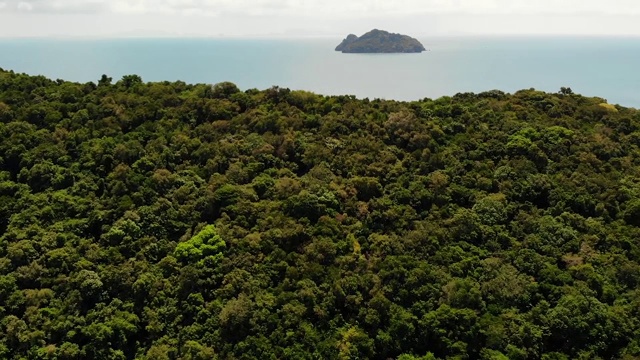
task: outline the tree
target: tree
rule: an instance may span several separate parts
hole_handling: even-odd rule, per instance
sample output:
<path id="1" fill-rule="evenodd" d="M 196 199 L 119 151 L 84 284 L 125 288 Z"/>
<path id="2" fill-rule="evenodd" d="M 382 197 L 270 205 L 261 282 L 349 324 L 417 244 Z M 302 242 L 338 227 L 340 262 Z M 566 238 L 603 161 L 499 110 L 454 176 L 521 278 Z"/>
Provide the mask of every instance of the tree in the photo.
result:
<path id="1" fill-rule="evenodd" d="M 101 78 L 98 83 L 98 86 L 107 86 L 111 85 L 112 79 L 113 78 L 106 76 L 108 75 L 103 74 L 101 77 Z"/>
<path id="2" fill-rule="evenodd" d="M 563 95 L 573 95 L 573 92 L 571 88 L 569 87 L 561 87 L 559 93 Z"/>
<path id="3" fill-rule="evenodd" d="M 179 260 L 186 263 L 202 262 L 206 257 L 215 262 L 219 262 L 223 256 L 222 252 L 226 246 L 226 244 L 217 231 L 214 225 L 207 225 L 197 234 L 190 239 L 177 245 L 174 251 L 174 256 Z"/>

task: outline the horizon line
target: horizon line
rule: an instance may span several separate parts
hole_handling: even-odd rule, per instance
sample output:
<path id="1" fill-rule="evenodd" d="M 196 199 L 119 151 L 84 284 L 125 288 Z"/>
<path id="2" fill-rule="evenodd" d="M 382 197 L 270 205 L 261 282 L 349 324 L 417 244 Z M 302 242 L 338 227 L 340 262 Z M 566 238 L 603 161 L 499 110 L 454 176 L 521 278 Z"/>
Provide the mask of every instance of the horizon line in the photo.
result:
<path id="1" fill-rule="evenodd" d="M 92 35 L 44 35 L 0 36 L 0 40 L 98 40 L 143 39 L 208 39 L 223 40 L 227 39 L 232 40 L 282 40 L 289 39 L 293 40 L 314 39 L 322 39 L 331 40 L 340 38 L 341 39 L 350 34 L 306 34 L 292 35 L 284 33 L 275 33 L 273 34 L 245 34 L 241 35 L 225 34 L 118 34 Z M 541 38 L 640 38 L 640 34 L 582 34 L 552 33 L 529 33 L 515 34 L 489 33 L 485 34 L 473 33 L 461 33 L 435 34 L 406 34 L 413 37 L 430 38 Z"/>

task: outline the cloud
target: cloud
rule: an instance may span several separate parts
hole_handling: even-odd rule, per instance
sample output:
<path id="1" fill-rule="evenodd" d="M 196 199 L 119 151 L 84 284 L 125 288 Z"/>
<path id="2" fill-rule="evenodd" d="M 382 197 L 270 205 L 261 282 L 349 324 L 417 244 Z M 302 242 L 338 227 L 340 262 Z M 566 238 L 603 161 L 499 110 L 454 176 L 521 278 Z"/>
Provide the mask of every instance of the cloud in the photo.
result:
<path id="1" fill-rule="evenodd" d="M 139 36 L 143 37 L 164 36 L 171 37 L 212 36 L 266 37 L 287 36 L 342 37 L 348 33 L 361 34 L 373 28 L 424 36 L 479 35 L 560 35 L 613 35 L 640 36 L 640 0 L 521 0 L 0 0 L 0 38 L 25 37 L 116 37 Z"/>
<path id="2" fill-rule="evenodd" d="M 129 14 L 203 14 L 216 15 L 224 12 L 263 15 L 281 12 L 287 12 L 290 8 L 287 0 L 25 0 L 6 0 L 4 6 L 0 6 L 0 11 L 8 12 L 15 11 L 27 11 L 37 13 L 94 13 Z"/>
<path id="3" fill-rule="evenodd" d="M 374 16 L 417 14 L 454 14 L 458 13 L 475 14 L 571 14 L 580 13 L 603 14 L 640 14 L 640 2 L 636 0 L 451 0 L 306 0 L 27 0 L 7 0 L 1 3 L 0 11 L 23 11 L 47 13 L 101 13 L 124 14 L 181 14 L 188 15 L 197 14 L 201 15 L 242 14 L 249 16 L 317 16 L 363 17 Z"/>
<path id="4" fill-rule="evenodd" d="M 0 6 L 0 12 L 20 12 L 43 13 L 100 13 L 110 11 L 109 7 L 107 2 L 102 0 L 30 0 L 26 1 L 22 0 L 9 0 L 3 2 L 3 6 Z"/>
<path id="5" fill-rule="evenodd" d="M 33 5 L 32 7 L 31 3 L 21 1 L 17 3 L 17 10 L 22 11 L 32 11 L 33 9 Z"/>

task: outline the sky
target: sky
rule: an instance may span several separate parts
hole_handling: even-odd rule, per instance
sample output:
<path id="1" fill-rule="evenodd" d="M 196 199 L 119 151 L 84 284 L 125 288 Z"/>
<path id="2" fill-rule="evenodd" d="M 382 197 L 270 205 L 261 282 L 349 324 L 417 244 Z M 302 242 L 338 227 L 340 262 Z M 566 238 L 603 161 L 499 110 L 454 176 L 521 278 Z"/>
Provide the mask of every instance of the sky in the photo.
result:
<path id="1" fill-rule="evenodd" d="M 349 33 L 361 34 L 375 28 L 417 36 L 504 35 L 585 35 L 608 36 L 640 36 L 640 0 L 634 0 L 222 0 L 0 0 L 0 37 L 8 38 L 25 37 L 273 37 L 343 37 Z"/>

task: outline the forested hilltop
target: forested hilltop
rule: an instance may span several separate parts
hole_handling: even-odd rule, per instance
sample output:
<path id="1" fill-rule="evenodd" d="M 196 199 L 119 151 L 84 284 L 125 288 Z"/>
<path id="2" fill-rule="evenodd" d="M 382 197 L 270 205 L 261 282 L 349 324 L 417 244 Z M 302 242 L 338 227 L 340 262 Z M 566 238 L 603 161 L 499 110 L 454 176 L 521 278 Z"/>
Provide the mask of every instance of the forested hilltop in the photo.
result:
<path id="1" fill-rule="evenodd" d="M 425 50 L 424 46 L 416 39 L 406 35 L 398 34 L 376 29 L 374 29 L 359 37 L 353 34 L 349 34 L 334 50 L 346 53 L 419 53 Z"/>
<path id="2" fill-rule="evenodd" d="M 241 91 L 232 83 L 191 85 L 180 82 L 145 83 L 136 75 L 83 84 L 0 71 L 0 359 L 321 359 L 638 359 L 640 352 L 640 112 L 571 93 L 567 88 L 556 95 L 528 89 L 511 94 L 495 91 L 410 102 L 358 99 L 352 96 L 324 96 L 281 88 Z"/>

